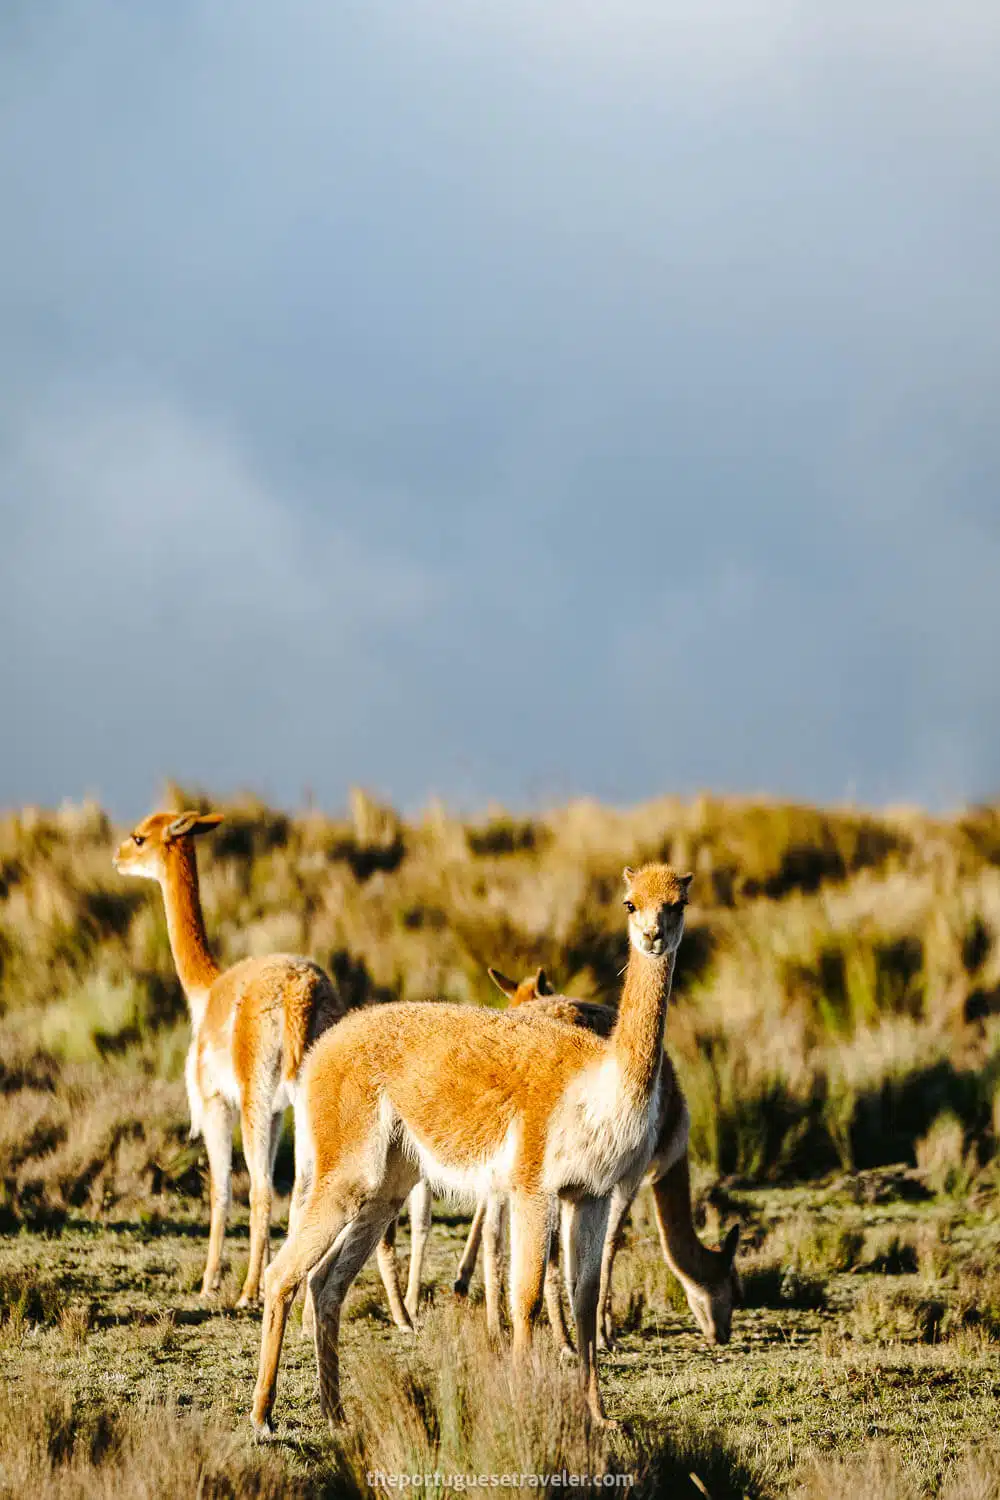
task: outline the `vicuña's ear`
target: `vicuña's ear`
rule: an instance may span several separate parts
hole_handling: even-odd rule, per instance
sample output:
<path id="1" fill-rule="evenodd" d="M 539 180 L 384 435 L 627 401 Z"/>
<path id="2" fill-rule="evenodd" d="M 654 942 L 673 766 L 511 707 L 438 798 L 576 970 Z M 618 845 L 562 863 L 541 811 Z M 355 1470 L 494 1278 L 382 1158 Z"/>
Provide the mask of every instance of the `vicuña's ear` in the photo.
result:
<path id="1" fill-rule="evenodd" d="M 535 987 L 536 991 L 539 996 L 548 996 L 554 994 L 555 990 L 548 977 L 544 968 L 539 968 L 535 978 Z"/>
<path id="2" fill-rule="evenodd" d="M 635 875 L 635 871 L 633 867 L 625 866 L 623 872 L 623 877 L 626 885 L 630 885 Z"/>
<path id="3" fill-rule="evenodd" d="M 517 982 L 509 978 L 497 969 L 489 966 L 488 971 L 489 976 L 496 986 L 509 998 L 513 996 L 516 992 L 518 987 Z"/>
<path id="4" fill-rule="evenodd" d="M 730 1266 L 732 1266 L 735 1256 L 739 1241 L 740 1233 L 739 1224 L 734 1224 L 728 1233 L 722 1247 L 722 1253 L 726 1258 Z"/>
<path id="5" fill-rule="evenodd" d="M 205 813 L 189 810 L 181 814 L 170 823 L 164 832 L 164 840 L 169 842 L 189 834 L 193 836 L 210 831 L 223 821 L 223 813 Z"/>

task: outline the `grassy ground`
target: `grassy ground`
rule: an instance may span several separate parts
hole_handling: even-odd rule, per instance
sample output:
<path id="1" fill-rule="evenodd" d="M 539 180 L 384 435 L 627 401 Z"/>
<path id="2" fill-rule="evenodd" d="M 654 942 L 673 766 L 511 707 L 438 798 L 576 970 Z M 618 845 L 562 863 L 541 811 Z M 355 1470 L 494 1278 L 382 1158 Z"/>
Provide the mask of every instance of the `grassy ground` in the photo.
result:
<path id="1" fill-rule="evenodd" d="M 620 1342 L 603 1364 L 608 1407 L 624 1429 L 586 1445 L 570 1372 L 560 1370 L 542 1336 L 541 1389 L 529 1393 L 530 1421 L 519 1425 L 506 1367 L 485 1349 L 482 1305 L 456 1306 L 449 1290 L 466 1223 L 448 1214 L 436 1218 L 430 1253 L 427 1297 L 417 1338 L 406 1340 L 389 1323 L 374 1266 L 366 1269 L 350 1297 L 343 1334 L 343 1362 L 350 1430 L 341 1443 L 329 1439 L 319 1414 L 312 1354 L 294 1318 L 281 1369 L 277 1441 L 262 1451 L 250 1442 L 247 1414 L 259 1343 L 259 1314 L 233 1309 L 247 1244 L 245 1217 L 234 1226 L 227 1283 L 216 1306 L 203 1307 L 195 1291 L 206 1246 L 202 1216 L 104 1223 L 70 1222 L 53 1238 L 24 1231 L 6 1242 L 0 1281 L 5 1309 L 0 1342 L 7 1408 L 0 1426 L 0 1463 L 9 1486 L 61 1470 L 67 1493 L 127 1493 L 136 1475 L 109 1483 L 117 1463 L 145 1464 L 128 1442 L 171 1433 L 168 1488 L 181 1481 L 192 1441 L 205 1446 L 193 1468 L 215 1493 L 260 1493 L 294 1483 L 306 1494 L 365 1491 L 364 1472 L 549 1470 L 560 1460 L 584 1472 L 609 1467 L 637 1474 L 643 1490 L 712 1495 L 847 1494 L 874 1463 L 886 1493 L 988 1495 L 1000 1492 L 1000 1450 L 996 1441 L 1000 1372 L 1000 1225 L 995 1188 L 987 1181 L 960 1199 L 933 1193 L 916 1171 L 891 1171 L 849 1176 L 809 1187 L 713 1189 L 706 1204 L 709 1234 L 720 1217 L 742 1221 L 746 1299 L 728 1348 L 706 1348 L 660 1258 L 646 1207 L 640 1202 L 615 1281 Z M 26 1473 L 24 1426 L 54 1399 L 62 1421 L 49 1421 Z M 65 1413 L 89 1445 L 85 1456 L 67 1449 Z M 76 1463 L 79 1490 L 66 1480 Z M 980 1472 L 965 1473 L 972 1454 Z"/>
<path id="2" fill-rule="evenodd" d="M 614 998 L 625 955 L 620 869 L 654 857 L 696 872 L 668 1024 L 668 1045 L 692 1110 L 692 1143 L 709 1239 L 739 1218 L 747 1301 L 727 1350 L 705 1349 L 662 1264 L 642 1205 L 617 1275 L 621 1344 L 604 1363 L 607 1401 L 623 1430 L 586 1437 L 572 1379 L 541 1339 L 534 1382 L 522 1391 L 486 1346 L 481 1308 L 455 1308 L 449 1294 L 462 1226 L 446 1219 L 433 1236 L 429 1300 L 417 1338 L 408 1344 L 389 1325 L 372 1271 L 356 1287 L 343 1339 L 349 1434 L 334 1443 L 320 1424 L 311 1354 L 297 1336 L 287 1346 L 279 1398 L 279 1441 L 262 1450 L 249 1444 L 246 1418 L 258 1347 L 258 1316 L 232 1308 L 246 1247 L 244 1176 L 225 1297 L 207 1309 L 196 1298 L 207 1232 L 203 1149 L 189 1145 L 182 1069 L 190 1028 L 171 958 L 158 890 L 114 875 L 110 854 L 121 832 L 93 805 L 0 814 L 0 1462 L 0 1492 L 100 1497 L 365 1493 L 365 1472 L 631 1472 L 648 1494 L 985 1499 L 1000 1494 L 1000 1287 L 997 1191 L 1000 1169 L 1000 807 L 981 807 L 944 820 L 910 810 L 874 813 L 705 797 L 620 810 L 583 802 L 525 819 L 500 811 L 463 822 L 436 806 L 408 823 L 359 791 L 345 816 L 286 815 L 244 798 L 225 805 L 226 822 L 199 850 L 208 933 L 221 962 L 278 950 L 305 952 L 329 969 L 347 1007 L 403 998 L 497 1004 L 486 964 L 520 975 L 543 963 L 559 987 L 579 997 Z M 203 800 L 174 789 L 164 806 Z"/>

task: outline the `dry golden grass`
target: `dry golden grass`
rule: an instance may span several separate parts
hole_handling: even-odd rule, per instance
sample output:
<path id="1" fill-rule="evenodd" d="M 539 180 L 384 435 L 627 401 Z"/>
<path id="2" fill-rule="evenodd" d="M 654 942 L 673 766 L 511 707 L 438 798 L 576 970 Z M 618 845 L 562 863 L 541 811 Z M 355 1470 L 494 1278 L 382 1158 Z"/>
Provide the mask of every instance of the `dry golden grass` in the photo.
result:
<path id="1" fill-rule="evenodd" d="M 864 1454 L 830 1462 L 817 1461 L 811 1464 L 792 1494 L 793 1500 L 853 1500 L 859 1495 L 875 1497 L 879 1500 L 924 1500 L 930 1492 L 923 1455 L 919 1453 L 905 1454 L 895 1447 L 883 1443 L 872 1445 Z M 1000 1448 L 992 1438 L 986 1438 L 982 1445 L 950 1466 L 942 1484 L 933 1491 L 942 1500 L 994 1500 L 1000 1492 Z"/>
<path id="2" fill-rule="evenodd" d="M 369 1458 L 394 1468 L 444 1459 L 459 1466 L 631 1464 L 649 1493 L 843 1496 L 865 1483 L 872 1494 L 972 1497 L 997 1493 L 997 1454 L 985 1443 L 967 1465 L 949 1444 L 954 1409 L 941 1406 L 930 1479 L 911 1456 L 931 1379 L 963 1388 L 964 1414 L 994 1402 L 1000 1297 L 991 1217 L 1000 1165 L 1000 809 L 982 808 L 947 821 L 906 810 L 881 815 L 705 797 L 617 810 L 582 801 L 533 818 L 496 810 L 463 822 L 438 804 L 410 822 L 359 792 L 342 818 L 278 813 L 247 797 L 229 803 L 221 830 L 200 849 L 207 928 L 222 962 L 279 948 L 308 952 L 329 970 L 352 1006 L 403 997 L 496 1004 L 486 964 L 516 973 L 544 964 L 560 986 L 581 997 L 614 995 L 625 956 L 619 872 L 624 864 L 665 857 L 697 874 L 667 1037 L 692 1109 L 692 1142 L 706 1237 L 716 1242 L 732 1217 L 743 1221 L 746 1341 L 709 1364 L 677 1362 L 671 1338 L 691 1321 L 641 1203 L 616 1276 L 616 1310 L 629 1362 L 608 1368 L 614 1399 L 638 1414 L 633 1431 L 595 1445 L 581 1436 L 571 1378 L 542 1354 L 532 1403 L 512 1403 L 509 1370 L 479 1346 L 479 1323 L 455 1324 L 450 1307 L 433 1304 L 414 1352 L 383 1358 L 387 1329 L 377 1288 L 360 1289 L 344 1334 L 366 1352 L 347 1376 L 356 1425 L 340 1446 L 316 1437 L 312 1370 L 299 1362 L 298 1447 L 252 1450 L 241 1427 L 256 1330 L 232 1316 L 239 1266 L 230 1266 L 213 1326 L 202 1328 L 192 1294 L 202 1253 L 204 1158 L 189 1142 L 182 1075 L 188 1028 L 157 891 L 116 878 L 109 859 L 119 833 L 94 805 L 0 815 L 0 1230 L 38 1247 L 37 1263 L 0 1266 L 0 1357 L 26 1380 L 5 1392 L 0 1424 L 0 1481 L 9 1488 L 56 1495 L 362 1493 Z M 847 1414 L 857 1390 L 892 1391 L 901 1440 L 884 1443 L 846 1414 L 837 1439 L 866 1449 L 845 1463 L 792 1437 L 836 1399 Z M 94 1366 L 122 1358 L 146 1383 L 125 1401 L 93 1387 Z M 752 1183 L 782 1183 L 773 1214 L 747 1205 Z M 132 1298 L 137 1254 L 170 1250 Z M 204 1383 L 234 1392 L 226 1405 L 199 1399 Z M 290 1182 L 290 1147 L 279 1157 L 279 1182 Z M 54 1372 L 76 1371 L 70 1398 Z M 128 1307 L 109 1311 L 105 1282 Z M 198 1409 L 178 1405 L 184 1379 Z"/>
<path id="3" fill-rule="evenodd" d="M 6 1387 L 0 1394 L 0 1483 L 5 1493 L 51 1497 L 55 1500 L 162 1500 L 166 1496 L 253 1497 L 305 1496 L 318 1493 L 313 1485 L 293 1477 L 275 1456 L 251 1452 L 215 1414 L 182 1416 L 171 1407 L 142 1403 L 130 1407 L 104 1401 L 83 1406 L 69 1397 L 56 1381 L 36 1380 Z"/>
<path id="4" fill-rule="evenodd" d="M 882 815 L 702 797 L 618 811 L 583 802 L 529 820 L 502 813 L 462 823 L 438 805 L 410 824 L 359 791 L 346 818 L 290 817 L 248 799 L 227 806 L 227 820 L 201 852 L 206 920 L 222 961 L 281 947 L 307 952 L 330 970 L 351 1005 L 401 997 L 495 1003 L 485 965 L 516 972 L 544 963 L 563 987 L 580 996 L 613 996 L 625 952 L 619 888 L 623 863 L 661 855 L 696 869 L 695 901 L 679 967 L 669 1041 L 693 1111 L 693 1152 L 715 1173 L 792 1176 L 904 1160 L 919 1163 L 940 1191 L 962 1192 L 995 1149 L 1000 1097 L 1000 816 L 988 808 L 949 822 L 909 812 Z M 10 1222 L 50 1222 L 75 1209 L 96 1216 L 170 1188 L 183 1144 L 182 1067 L 187 1025 L 156 891 L 116 877 L 109 863 L 116 832 L 99 808 L 66 806 L 53 814 L 30 809 L 0 817 L 0 1087 L 6 1099 L 0 1131 L 0 1212 Z"/>

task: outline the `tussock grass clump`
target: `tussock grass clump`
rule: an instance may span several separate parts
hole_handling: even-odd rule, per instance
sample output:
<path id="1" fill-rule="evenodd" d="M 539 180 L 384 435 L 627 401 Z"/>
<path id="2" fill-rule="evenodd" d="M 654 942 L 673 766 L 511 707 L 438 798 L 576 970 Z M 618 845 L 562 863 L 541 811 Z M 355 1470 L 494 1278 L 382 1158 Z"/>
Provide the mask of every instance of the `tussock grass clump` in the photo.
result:
<path id="1" fill-rule="evenodd" d="M 1000 1270 L 994 1265 L 985 1266 L 970 1264 L 962 1268 L 957 1277 L 952 1306 L 950 1310 L 951 1327 L 977 1330 L 990 1342 L 1000 1341 Z"/>
<path id="2" fill-rule="evenodd" d="M 954 1112 L 945 1109 L 935 1118 L 928 1133 L 916 1142 L 915 1151 L 917 1164 L 924 1173 L 929 1185 L 937 1192 L 954 1194 L 967 1192 L 976 1173 L 977 1165 L 974 1154 L 966 1149 L 966 1130 L 962 1122 Z"/>
<path id="3" fill-rule="evenodd" d="M 565 1469 L 602 1474 L 615 1460 L 614 1449 L 600 1433 L 589 1434 L 575 1370 L 562 1367 L 544 1340 L 539 1340 L 529 1371 L 515 1372 L 508 1354 L 491 1351 L 482 1317 L 469 1317 L 466 1309 L 447 1305 L 431 1309 L 423 1322 L 418 1349 L 401 1372 L 396 1359 L 372 1360 L 348 1374 L 354 1386 L 347 1411 L 355 1434 L 345 1451 L 357 1454 L 360 1468 L 397 1472 L 521 1470 L 525 1472 Z"/>
<path id="4" fill-rule="evenodd" d="M 509 1355 L 490 1349 L 483 1318 L 469 1316 L 467 1309 L 446 1305 L 432 1309 L 424 1322 L 416 1348 L 401 1373 L 395 1360 L 370 1361 L 353 1372 L 348 1407 L 351 1435 L 338 1442 L 340 1475 L 360 1481 L 368 1472 L 468 1475 L 518 1474 L 543 1476 L 532 1492 L 552 1495 L 563 1493 L 562 1470 L 575 1475 L 633 1476 L 633 1485 L 607 1488 L 617 1494 L 697 1496 L 756 1496 L 764 1493 L 760 1472 L 711 1429 L 696 1423 L 646 1424 L 632 1433 L 589 1428 L 575 1370 L 562 1365 L 548 1340 L 537 1339 L 529 1369 L 514 1370 Z"/>
<path id="5" fill-rule="evenodd" d="M 762 1253 L 786 1269 L 799 1273 L 824 1275 L 854 1270 L 862 1261 L 865 1245 L 865 1231 L 859 1220 L 804 1214 L 800 1214 L 776 1225 L 766 1239 Z"/>
<path id="6" fill-rule="evenodd" d="M 921 1265 L 920 1238 L 912 1232 L 908 1233 L 892 1227 L 878 1227 L 865 1233 L 860 1265 L 864 1270 L 886 1275 L 903 1275 L 917 1272 Z M 931 1263 L 925 1251 L 925 1265 Z M 930 1241 L 928 1237 L 927 1242 L 929 1250 Z"/>
<path id="7" fill-rule="evenodd" d="M 12 1494 L 41 1495 L 57 1500 L 157 1500 L 166 1495 L 197 1495 L 222 1500 L 250 1497 L 262 1500 L 315 1495 L 323 1490 L 294 1477 L 275 1455 L 254 1449 L 221 1418 L 196 1414 L 180 1415 L 174 1407 L 140 1403 L 131 1408 L 100 1401 L 77 1402 L 56 1384 L 33 1380 L 0 1390 L 0 1473 L 5 1490 Z"/>
<path id="8" fill-rule="evenodd" d="M 88 1302 L 72 1302 L 63 1307 L 59 1314 L 58 1323 L 59 1331 L 69 1351 L 78 1353 L 84 1346 L 93 1321 L 93 1310 Z"/>
<path id="9" fill-rule="evenodd" d="M 791 1493 L 791 1500 L 855 1500 L 858 1495 L 877 1497 L 881 1500 L 924 1500 L 932 1493 L 942 1500 L 990 1500 L 1000 1492 L 1000 1446 L 993 1437 L 986 1437 L 974 1450 L 947 1464 L 940 1476 L 928 1475 L 925 1455 L 882 1442 L 873 1443 L 864 1452 L 832 1460 L 814 1460 L 808 1463 Z"/>
<path id="10" fill-rule="evenodd" d="M 67 1294 L 62 1285 L 52 1277 L 29 1269 L 12 1267 L 0 1270 L 0 1323 L 19 1329 L 30 1323 L 51 1324 L 57 1321 L 68 1306 Z"/>
<path id="11" fill-rule="evenodd" d="M 922 1343 L 935 1343 L 944 1333 L 948 1308 L 944 1299 L 926 1295 L 912 1287 L 887 1287 L 883 1283 L 865 1287 L 852 1305 L 848 1327 L 852 1336 L 862 1341 L 886 1344 L 915 1342 Z"/>

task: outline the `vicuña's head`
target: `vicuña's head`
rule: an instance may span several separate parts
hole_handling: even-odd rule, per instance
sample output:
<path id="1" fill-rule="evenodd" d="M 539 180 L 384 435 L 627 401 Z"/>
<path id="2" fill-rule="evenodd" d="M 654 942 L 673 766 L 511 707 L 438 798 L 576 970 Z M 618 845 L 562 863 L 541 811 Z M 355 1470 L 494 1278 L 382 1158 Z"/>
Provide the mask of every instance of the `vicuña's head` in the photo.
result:
<path id="1" fill-rule="evenodd" d="M 702 1334 L 710 1344 L 725 1345 L 730 1341 L 733 1313 L 743 1302 L 742 1282 L 735 1265 L 735 1256 L 739 1239 L 739 1227 L 734 1225 L 716 1255 L 719 1265 L 719 1274 L 716 1280 L 703 1285 L 684 1280 L 684 1288 L 689 1306 Z"/>
<path id="2" fill-rule="evenodd" d="M 665 958 L 676 951 L 680 943 L 684 927 L 684 910 L 688 900 L 688 891 L 693 875 L 680 875 L 667 865 L 648 864 L 638 869 L 624 868 L 625 891 L 624 904 L 628 917 L 628 931 L 631 946 L 642 954 L 656 958 Z"/>
<path id="3" fill-rule="evenodd" d="M 543 968 L 539 968 L 536 973 L 518 982 L 509 978 L 497 969 L 490 967 L 488 971 L 491 980 L 507 997 L 512 1007 L 540 998 L 553 995 L 555 991 Z"/>
<path id="4" fill-rule="evenodd" d="M 189 847 L 191 838 L 214 829 L 222 820 L 223 814 L 187 811 L 182 813 L 163 812 L 152 814 L 137 825 L 130 835 L 122 842 L 113 858 L 114 866 L 119 873 L 162 881 L 168 869 L 171 858 Z"/>

